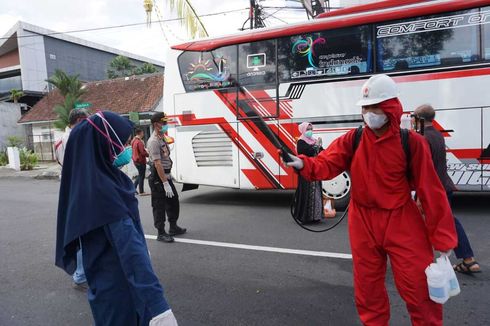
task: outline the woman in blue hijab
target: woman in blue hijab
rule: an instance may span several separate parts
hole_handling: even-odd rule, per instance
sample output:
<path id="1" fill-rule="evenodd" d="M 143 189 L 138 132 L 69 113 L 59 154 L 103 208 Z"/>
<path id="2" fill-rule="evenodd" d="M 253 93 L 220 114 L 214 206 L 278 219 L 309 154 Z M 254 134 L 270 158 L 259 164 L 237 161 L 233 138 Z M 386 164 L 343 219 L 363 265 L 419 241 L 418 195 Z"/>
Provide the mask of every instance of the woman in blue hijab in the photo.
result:
<path id="1" fill-rule="evenodd" d="M 131 159 L 131 147 L 125 147 L 132 131 L 132 122 L 111 112 L 99 112 L 80 123 L 73 129 L 66 147 L 61 181 L 57 223 L 56 265 L 72 275 L 76 267 L 76 253 L 80 243 L 83 250 L 83 263 L 89 287 L 88 298 L 96 325 L 178 325 L 164 296 L 163 289 L 152 268 L 140 220 L 135 190 L 131 181 L 119 168 Z"/>

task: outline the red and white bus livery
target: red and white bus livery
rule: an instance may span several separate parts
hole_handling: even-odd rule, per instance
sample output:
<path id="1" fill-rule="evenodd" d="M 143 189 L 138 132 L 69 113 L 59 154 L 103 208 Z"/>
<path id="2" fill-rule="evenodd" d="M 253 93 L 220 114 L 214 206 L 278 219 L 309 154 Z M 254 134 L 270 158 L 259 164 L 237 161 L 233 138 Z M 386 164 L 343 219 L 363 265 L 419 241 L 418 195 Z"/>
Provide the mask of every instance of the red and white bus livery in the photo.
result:
<path id="1" fill-rule="evenodd" d="M 169 131 L 174 138 L 174 176 L 178 182 L 248 189 L 290 189 L 296 186 L 296 177 L 293 171 L 281 164 L 277 148 L 277 140 L 294 153 L 299 123 L 306 121 L 313 123 L 316 135 L 322 137 L 324 146 L 340 135 L 362 124 L 360 108 L 355 106 L 362 85 L 372 74 L 385 73 L 394 78 L 400 88 L 400 99 L 407 113 L 428 102 L 437 110 L 435 124 L 444 134 L 447 146 L 449 173 L 459 190 L 490 192 L 490 1 L 447 1 L 392 1 L 384 5 L 376 4 L 336 11 L 305 23 L 252 31 L 226 37 L 194 41 L 172 47 L 167 58 L 164 92 L 164 110 L 177 121 Z M 350 182 L 348 174 L 344 173 L 332 181 L 323 183 L 328 196 L 339 199 L 348 197 Z"/>

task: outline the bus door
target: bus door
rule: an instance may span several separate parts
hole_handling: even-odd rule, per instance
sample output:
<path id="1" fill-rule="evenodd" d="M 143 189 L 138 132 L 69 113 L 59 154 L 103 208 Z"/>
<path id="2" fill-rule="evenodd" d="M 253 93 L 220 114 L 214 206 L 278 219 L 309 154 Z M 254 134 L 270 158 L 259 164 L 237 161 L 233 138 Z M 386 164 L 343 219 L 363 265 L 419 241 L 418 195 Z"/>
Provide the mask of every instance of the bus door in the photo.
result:
<path id="1" fill-rule="evenodd" d="M 238 44 L 238 79 L 236 103 L 237 109 L 236 113 L 239 124 L 240 136 L 248 148 L 241 151 L 240 161 L 242 168 L 243 185 L 249 183 L 250 187 L 258 189 L 283 189 L 289 184 L 283 180 L 286 173 L 281 163 L 278 148 L 284 146 L 284 136 L 278 120 L 280 113 L 278 101 L 278 83 L 276 59 L 277 55 L 276 40 L 266 40 L 249 43 Z"/>
<path id="2" fill-rule="evenodd" d="M 174 163 L 177 182 L 238 188 L 240 187 L 238 149 L 236 145 L 238 128 L 235 115 L 224 104 L 221 98 L 213 90 L 174 95 L 175 115 L 180 119 L 175 128 Z"/>
<path id="3" fill-rule="evenodd" d="M 243 146 L 240 159 L 242 170 L 242 181 L 243 187 L 249 187 L 257 189 L 283 189 L 284 187 L 281 182 L 281 171 L 280 155 L 278 150 L 282 145 L 279 135 L 279 127 L 277 117 L 277 106 L 275 89 L 269 89 L 253 88 L 242 86 L 237 96 L 236 104 L 237 110 L 237 118 L 240 137 L 243 141 Z"/>

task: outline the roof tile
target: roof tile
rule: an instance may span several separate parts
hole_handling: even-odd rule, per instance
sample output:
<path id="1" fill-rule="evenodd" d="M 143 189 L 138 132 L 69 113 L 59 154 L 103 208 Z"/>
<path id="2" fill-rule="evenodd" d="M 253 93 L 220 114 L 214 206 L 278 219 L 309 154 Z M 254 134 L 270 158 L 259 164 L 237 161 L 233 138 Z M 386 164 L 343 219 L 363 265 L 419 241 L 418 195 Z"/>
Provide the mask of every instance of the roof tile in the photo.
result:
<path id="1" fill-rule="evenodd" d="M 121 114 L 127 114 L 130 112 L 149 112 L 154 110 L 163 96 L 163 74 L 159 73 L 158 74 L 144 75 L 125 77 L 101 81 L 87 82 L 85 86 L 86 93 L 81 97 L 80 102 L 88 102 L 92 104 L 89 111 L 103 110 L 107 110 Z M 55 105 L 63 103 L 63 98 L 58 90 L 55 89 L 42 98 L 39 102 L 35 104 L 31 110 L 20 118 L 19 123 L 50 121 L 56 120 L 57 116 L 53 109 Z"/>

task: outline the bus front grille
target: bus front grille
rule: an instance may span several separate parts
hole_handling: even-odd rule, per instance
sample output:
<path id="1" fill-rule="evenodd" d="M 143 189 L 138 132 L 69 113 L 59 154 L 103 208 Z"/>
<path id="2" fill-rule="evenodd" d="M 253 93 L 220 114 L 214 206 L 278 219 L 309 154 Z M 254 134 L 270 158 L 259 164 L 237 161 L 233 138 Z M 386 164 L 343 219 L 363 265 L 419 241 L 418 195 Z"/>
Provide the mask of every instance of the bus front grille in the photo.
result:
<path id="1" fill-rule="evenodd" d="M 195 159 L 198 167 L 226 167 L 233 166 L 232 142 L 226 133 L 222 131 L 203 131 L 192 138 L 192 145 Z"/>

